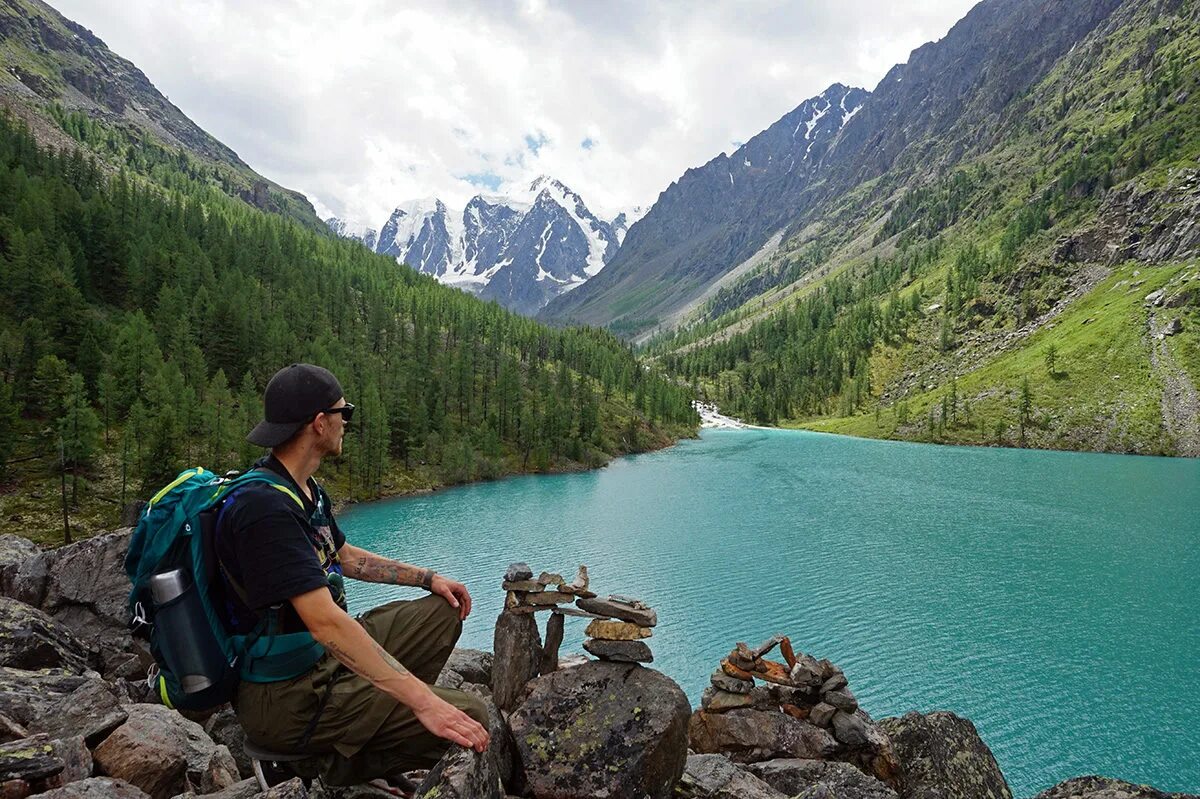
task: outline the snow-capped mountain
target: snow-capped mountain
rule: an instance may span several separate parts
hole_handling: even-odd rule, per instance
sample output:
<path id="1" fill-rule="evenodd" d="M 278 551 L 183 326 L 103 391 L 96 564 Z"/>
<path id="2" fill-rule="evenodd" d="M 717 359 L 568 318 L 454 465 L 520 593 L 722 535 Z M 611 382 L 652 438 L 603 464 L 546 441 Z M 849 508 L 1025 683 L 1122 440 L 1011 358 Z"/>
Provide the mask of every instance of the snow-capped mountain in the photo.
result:
<path id="1" fill-rule="evenodd" d="M 351 221 L 332 216 L 325 220 L 326 225 L 337 235 L 344 238 L 354 239 L 362 242 L 369 248 L 374 251 L 378 237 L 378 231 L 364 224 Z"/>
<path id="2" fill-rule="evenodd" d="M 367 236 L 374 231 L 360 229 L 334 217 L 328 224 L 337 234 L 360 239 L 378 253 L 389 255 L 419 271 L 501 303 L 517 312 L 531 315 L 556 296 L 577 287 L 600 271 L 615 255 L 629 226 L 642 214 L 640 209 L 620 214 L 610 223 L 592 213 L 579 195 L 559 181 L 543 176 L 534 181 L 520 197 L 475 196 L 460 213 L 434 197 L 398 205 L 372 242 Z"/>

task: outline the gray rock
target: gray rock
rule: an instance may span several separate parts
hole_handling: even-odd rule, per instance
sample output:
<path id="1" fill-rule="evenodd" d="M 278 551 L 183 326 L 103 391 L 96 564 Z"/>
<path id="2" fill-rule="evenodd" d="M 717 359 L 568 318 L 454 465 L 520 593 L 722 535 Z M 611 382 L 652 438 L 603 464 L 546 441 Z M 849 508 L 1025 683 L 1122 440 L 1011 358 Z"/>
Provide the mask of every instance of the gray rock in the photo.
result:
<path id="1" fill-rule="evenodd" d="M 1197 799 L 1197 794 L 1165 793 L 1150 786 L 1138 785 L 1115 779 L 1092 775 L 1075 778 L 1062 782 L 1038 794 L 1034 799 Z"/>
<path id="2" fill-rule="evenodd" d="M 34 795 L 40 799 L 150 799 L 144 791 L 122 780 L 108 777 L 90 777 L 85 779 L 71 782 L 61 787 Z M 241 797 L 228 799 L 249 799 Z"/>
<path id="3" fill-rule="evenodd" d="M 225 746 L 232 756 L 240 775 L 245 776 L 253 773 L 251 760 L 246 754 L 244 749 L 246 740 L 246 735 L 232 708 L 227 707 L 209 717 L 204 726 L 205 731 L 214 742 Z"/>
<path id="4" fill-rule="evenodd" d="M 717 713 L 739 708 L 752 707 L 755 703 L 755 698 L 750 694 L 740 694 L 723 691 L 711 686 L 703 691 L 701 705 L 704 710 Z"/>
<path id="5" fill-rule="evenodd" d="M 847 713 L 852 713 L 858 709 L 858 703 L 856 697 L 847 687 L 839 690 L 830 691 L 823 694 L 823 702 Z"/>
<path id="6" fill-rule="evenodd" d="M 89 670 L 95 663 L 95 657 L 69 628 L 49 617 L 46 613 L 16 600 L 0 597 L 0 665 L 27 670 L 58 668 L 80 673 Z"/>
<path id="7" fill-rule="evenodd" d="M 266 799 L 307 799 L 309 793 L 301 779 L 297 777 L 274 786 L 260 795 Z"/>
<path id="8" fill-rule="evenodd" d="M 29 737 L 29 730 L 8 716 L 0 713 L 0 742 L 5 743 L 23 738 Z"/>
<path id="9" fill-rule="evenodd" d="M 690 745 L 696 753 L 723 753 L 733 761 L 744 763 L 773 758 L 799 757 L 804 758 L 828 758 L 838 750 L 838 743 L 829 732 L 807 721 L 796 719 L 781 712 L 746 709 L 713 714 L 702 710 L 692 714 L 688 729 Z"/>
<path id="10" fill-rule="evenodd" d="M 909 712 L 902 717 L 882 719 L 878 724 L 890 739 L 899 761 L 905 799 L 1012 799 L 1011 791 L 994 757 L 971 722 L 949 712 L 939 711 L 927 714 Z"/>
<path id="11" fill-rule="evenodd" d="M 651 608 L 637 608 L 625 603 L 599 598 L 581 598 L 576 601 L 576 605 L 584 611 L 611 618 L 615 618 L 646 627 L 653 627 L 657 625 L 657 613 Z"/>
<path id="12" fill-rule="evenodd" d="M 821 685 L 820 692 L 824 693 L 841 689 L 846 687 L 849 684 L 843 672 L 836 673 Z"/>
<path id="13" fill-rule="evenodd" d="M 110 733 L 126 721 L 128 714 L 121 705 L 115 691 L 100 679 L 90 679 L 71 693 L 62 697 L 29 726 L 31 731 L 45 733 L 53 737 L 73 735 L 83 735 L 88 746 L 94 748 Z"/>
<path id="14" fill-rule="evenodd" d="M 559 661 L 559 649 L 563 641 L 565 617 L 561 615 L 553 615 L 547 620 L 546 635 L 539 672 L 545 674 L 557 670 Z"/>
<path id="15" fill-rule="evenodd" d="M 809 721 L 818 726 L 823 727 L 828 727 L 831 723 L 834 715 L 838 710 L 831 705 L 823 702 L 814 706 L 809 716 Z"/>
<path id="16" fill-rule="evenodd" d="M 435 682 L 435 686 L 452 689 L 461 689 L 465 682 L 462 675 L 454 671 L 444 668 L 439 674 Z"/>
<path id="17" fill-rule="evenodd" d="M 500 778 L 495 769 L 494 761 L 485 753 L 480 753 L 453 744 L 447 753 L 431 770 L 414 795 L 414 799 L 503 799 L 504 794 Z"/>
<path id="18" fill-rule="evenodd" d="M 686 696 L 676 683 L 659 672 L 636 665 L 596 661 L 541 676 L 530 684 L 525 701 L 508 717 L 528 791 L 537 796 L 576 799 L 599 796 L 667 798 L 682 774 L 687 754 L 687 725 L 690 708 Z"/>
<path id="19" fill-rule="evenodd" d="M 10 596 L 13 589 L 13 582 L 22 563 L 41 553 L 41 549 L 31 541 L 18 535 L 4 534 L 0 536 L 0 594 Z"/>
<path id="20" fill-rule="evenodd" d="M 18 724 L 28 727 L 36 723 L 62 698 L 88 682 L 89 678 L 70 673 L 59 669 L 46 669 L 35 671 L 0 667 L 0 712 Z"/>
<path id="21" fill-rule="evenodd" d="M 653 655 L 648 645 L 643 641 L 611 641 L 596 639 L 588 639 L 583 642 L 583 648 L 591 654 L 604 660 L 634 663 L 647 663 L 653 661 Z"/>
<path id="22" fill-rule="evenodd" d="M 248 778 L 219 791 L 206 795 L 206 799 L 250 799 L 260 793 L 258 784 L 256 778 Z"/>
<path id="23" fill-rule="evenodd" d="M 748 764 L 746 769 L 783 794 L 793 797 L 821 786 L 830 794 L 841 799 L 898 799 L 895 791 L 852 765 L 844 762 L 788 758 Z"/>
<path id="24" fill-rule="evenodd" d="M 533 573 L 530 567 L 524 561 L 510 564 L 504 575 L 504 580 L 508 582 L 514 582 L 532 580 Z"/>
<path id="25" fill-rule="evenodd" d="M 493 696 L 498 708 L 507 711 L 514 709 L 527 683 L 537 676 L 542 656 L 542 646 L 539 629 L 533 616 L 502 611 L 497 620 L 494 635 L 494 648 L 495 656 L 492 686 Z"/>
<path id="26" fill-rule="evenodd" d="M 866 746 L 868 742 L 865 723 L 862 718 L 856 715 L 839 709 L 834 715 L 831 722 L 835 738 L 850 747 L 858 748 Z"/>
<path id="27" fill-rule="evenodd" d="M 89 617 L 100 622 L 102 626 L 124 629 L 128 619 L 126 603 L 130 586 L 123 565 L 132 530 L 125 529 L 52 550 L 47 550 L 24 562 L 18 571 L 11 596 L 41 609 L 72 627 L 77 634 L 82 632 L 73 622 Z"/>
<path id="28" fill-rule="evenodd" d="M 507 721 L 490 696 L 480 696 L 488 711 L 490 740 L 487 751 L 488 756 L 493 759 L 494 769 L 502 784 L 506 786 L 511 784 L 515 777 L 518 758 L 515 742 Z"/>
<path id="29" fill-rule="evenodd" d="M 852 761 L 867 773 L 896 790 L 901 788 L 899 760 L 891 741 L 885 731 L 860 708 L 853 715 L 863 721 L 867 742 L 856 752 L 847 753 L 845 759 Z"/>
<path id="30" fill-rule="evenodd" d="M 748 694 L 754 687 L 754 680 L 743 680 L 726 674 L 723 669 L 719 668 L 715 670 L 710 679 L 712 686 L 720 690 L 732 693 L 737 693 Z"/>
<path id="31" fill-rule="evenodd" d="M 123 668 L 126 673 L 117 676 L 132 676 L 137 666 L 129 657 L 140 649 L 128 633 L 127 599 L 130 585 L 122 567 L 132 530 L 123 529 L 56 549 L 43 551 L 21 563 L 9 584 L 0 588 L 7 595 L 40 609 L 71 629 L 79 639 L 92 645 L 99 651 L 104 673 L 111 676 Z"/>
<path id="32" fill-rule="evenodd" d="M 1163 330 L 1164 335 L 1175 335 L 1183 331 L 1183 326 L 1181 320 L 1177 317 L 1170 320 L 1166 325 Z"/>
<path id="33" fill-rule="evenodd" d="M 785 795 L 746 770 L 733 764 L 728 758 L 718 754 L 695 754 L 687 757 L 684 773 L 680 782 L 678 793 L 684 799 L 787 799 Z"/>
<path id="34" fill-rule="evenodd" d="M 14 781 L 21 786 L 13 791 L 5 790 L 6 795 L 16 794 L 27 795 L 53 789 L 74 781 L 90 776 L 93 762 L 82 736 L 55 739 L 39 734 L 0 745 L 0 782 Z"/>
<path id="35" fill-rule="evenodd" d="M 796 686 L 815 687 L 821 685 L 826 679 L 821 663 L 811 656 L 801 653 L 796 653 L 796 665 L 790 670 L 790 678 Z"/>
<path id="36" fill-rule="evenodd" d="M 1146 305 L 1161 306 L 1163 302 L 1166 293 L 1165 289 L 1158 289 L 1146 295 L 1144 301 Z"/>
<path id="37" fill-rule="evenodd" d="M 460 674 L 465 682 L 491 686 L 494 659 L 492 653 L 474 649 L 459 648 L 452 651 L 444 668 Z"/>

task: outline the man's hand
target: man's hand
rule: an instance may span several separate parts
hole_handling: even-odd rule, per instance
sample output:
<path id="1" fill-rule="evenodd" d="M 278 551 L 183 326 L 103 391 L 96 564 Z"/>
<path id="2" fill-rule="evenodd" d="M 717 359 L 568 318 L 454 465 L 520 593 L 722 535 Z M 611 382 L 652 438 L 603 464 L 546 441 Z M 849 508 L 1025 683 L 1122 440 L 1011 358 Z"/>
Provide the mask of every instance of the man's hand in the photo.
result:
<path id="1" fill-rule="evenodd" d="M 439 697 L 424 683 L 411 674 L 372 638 L 363 627 L 334 602 L 327 587 L 321 587 L 291 598 L 290 602 L 314 638 L 323 645 L 333 657 L 376 687 L 410 708 L 424 727 L 436 735 L 482 752 L 488 744 L 488 731 L 468 715 Z"/>
<path id="2" fill-rule="evenodd" d="M 431 593 L 441 596 L 454 608 L 459 610 L 460 620 L 465 620 L 471 611 L 471 597 L 465 585 L 447 578 L 441 575 L 435 574 L 430 589 Z"/>
<path id="3" fill-rule="evenodd" d="M 467 714 L 439 697 L 431 694 L 432 701 L 425 705 L 412 707 L 413 712 L 424 727 L 434 735 L 480 752 L 485 751 L 489 743 L 489 733 L 485 728 Z"/>

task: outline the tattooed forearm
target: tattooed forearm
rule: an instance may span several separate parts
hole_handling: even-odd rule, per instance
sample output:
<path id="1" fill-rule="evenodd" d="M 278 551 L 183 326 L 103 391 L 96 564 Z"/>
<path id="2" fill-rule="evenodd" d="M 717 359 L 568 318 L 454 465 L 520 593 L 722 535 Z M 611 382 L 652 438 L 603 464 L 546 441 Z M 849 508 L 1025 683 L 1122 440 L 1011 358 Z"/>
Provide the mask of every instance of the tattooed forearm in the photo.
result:
<path id="1" fill-rule="evenodd" d="M 370 682 L 378 686 L 390 677 L 400 676 L 407 677 L 411 676 L 410 672 L 380 645 L 372 640 L 372 648 L 386 669 L 381 672 L 371 666 L 376 664 L 365 663 L 333 639 L 329 639 L 321 642 L 333 657 L 344 665 Z"/>
<path id="2" fill-rule="evenodd" d="M 414 586 L 426 586 L 432 574 L 429 570 L 401 562 L 388 559 L 363 550 L 356 549 L 342 556 L 342 567 L 345 575 L 362 581 Z"/>

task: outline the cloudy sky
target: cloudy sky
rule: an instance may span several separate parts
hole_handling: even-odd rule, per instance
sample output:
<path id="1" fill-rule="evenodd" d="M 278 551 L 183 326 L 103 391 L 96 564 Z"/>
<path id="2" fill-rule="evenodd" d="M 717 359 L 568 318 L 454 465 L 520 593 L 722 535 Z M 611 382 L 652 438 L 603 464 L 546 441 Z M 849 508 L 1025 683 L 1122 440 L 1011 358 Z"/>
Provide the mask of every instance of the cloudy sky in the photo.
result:
<path id="1" fill-rule="evenodd" d="M 333 213 L 378 227 L 398 202 L 435 195 L 460 208 L 472 194 L 517 192 L 540 173 L 555 176 L 579 192 L 591 207 L 608 213 L 649 203 L 686 169 L 729 151 L 835 81 L 872 89 L 894 63 L 906 61 L 912 48 L 942 37 L 976 0 L 744 0 L 726 3 L 593 0 L 421 4 L 383 0 L 176 0 L 49 0 L 59 11 L 97 33 L 116 52 L 134 62 L 185 113 L 268 178 L 306 193 L 322 213 Z"/>

